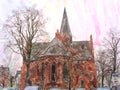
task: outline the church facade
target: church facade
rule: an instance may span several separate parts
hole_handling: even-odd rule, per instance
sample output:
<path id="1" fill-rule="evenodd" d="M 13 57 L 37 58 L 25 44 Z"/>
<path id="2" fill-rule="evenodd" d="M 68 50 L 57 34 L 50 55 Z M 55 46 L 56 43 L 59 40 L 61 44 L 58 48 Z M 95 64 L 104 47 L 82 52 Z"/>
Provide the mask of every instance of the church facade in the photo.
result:
<path id="1" fill-rule="evenodd" d="M 83 87 L 87 89 L 85 90 L 89 90 L 91 88 L 96 88 L 97 86 L 97 79 L 96 68 L 94 62 L 94 52 L 92 36 L 90 36 L 90 40 L 86 41 L 72 41 L 72 34 L 69 25 L 66 9 L 64 9 L 64 11 L 61 25 L 61 29 L 56 32 L 55 36 L 51 42 L 46 43 L 42 43 L 39 45 L 42 45 L 41 52 L 38 58 L 30 63 L 30 79 L 32 83 L 32 85 L 38 85 L 42 87 L 47 90 L 52 87 L 62 88 L 63 89 L 76 88 Z M 23 64 L 21 72 L 21 76 L 20 87 L 21 89 L 19 90 L 23 90 L 25 88 L 26 84 L 25 85 L 26 75 L 26 68 L 25 64 Z"/>

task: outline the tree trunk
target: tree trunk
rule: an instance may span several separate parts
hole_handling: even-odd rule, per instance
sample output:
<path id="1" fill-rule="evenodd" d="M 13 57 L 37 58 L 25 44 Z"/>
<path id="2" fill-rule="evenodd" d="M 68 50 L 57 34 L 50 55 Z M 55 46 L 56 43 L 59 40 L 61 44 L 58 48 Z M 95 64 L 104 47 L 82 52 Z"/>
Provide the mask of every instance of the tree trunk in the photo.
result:
<path id="1" fill-rule="evenodd" d="M 30 63 L 27 63 L 26 66 L 27 70 L 26 75 L 26 82 L 27 86 L 31 86 L 32 84 L 30 78 Z"/>
<path id="2" fill-rule="evenodd" d="M 109 86 L 111 86 L 112 81 L 112 77 L 113 73 L 117 72 L 116 71 L 116 59 L 117 59 L 116 55 L 116 51 L 114 49 L 114 55 L 113 62 L 114 60 L 113 70 L 110 77 Z"/>
<path id="3" fill-rule="evenodd" d="M 102 88 L 104 85 L 104 75 L 102 75 L 102 79 L 101 84 L 102 82 Z"/>
<path id="4" fill-rule="evenodd" d="M 11 76 L 10 83 L 11 88 L 13 85 L 12 84 L 13 78 Z"/>
<path id="5" fill-rule="evenodd" d="M 4 80 L 2 84 L 4 86 L 2 86 L 4 89 L 5 83 L 4 85 Z"/>
<path id="6" fill-rule="evenodd" d="M 113 72 L 114 74 L 116 71 L 116 52 L 114 52 L 114 56 L 113 60 L 114 60 Z"/>
<path id="7" fill-rule="evenodd" d="M 109 84 L 109 88 L 111 86 L 112 82 L 112 76 L 114 72 L 113 70 L 110 75 Z"/>
<path id="8" fill-rule="evenodd" d="M 71 90 L 71 80 L 69 76 L 69 90 Z"/>

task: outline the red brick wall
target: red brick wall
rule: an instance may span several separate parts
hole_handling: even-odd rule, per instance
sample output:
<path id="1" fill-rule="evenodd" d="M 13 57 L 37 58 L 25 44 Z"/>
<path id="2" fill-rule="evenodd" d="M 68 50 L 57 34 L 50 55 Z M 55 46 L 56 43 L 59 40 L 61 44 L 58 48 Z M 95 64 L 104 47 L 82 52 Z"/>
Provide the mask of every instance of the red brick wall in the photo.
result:
<path id="1" fill-rule="evenodd" d="M 4 82 L 4 87 L 8 87 L 9 85 L 9 76 L 8 72 L 4 72 L 6 71 L 2 72 L 4 73 L 0 72 L 0 84 L 3 84 Z"/>
<path id="2" fill-rule="evenodd" d="M 68 62 L 69 58 L 60 56 L 55 56 L 53 57 L 47 57 L 41 58 L 38 60 L 31 62 L 30 67 L 30 78 L 32 82 L 32 85 L 42 85 L 42 76 L 41 71 L 42 63 L 46 64 L 45 71 L 45 76 L 44 83 L 43 87 L 46 88 L 55 87 L 68 88 L 68 84 L 66 84 L 63 80 L 63 74 L 62 69 L 63 71 L 63 65 L 66 60 Z M 78 66 L 78 62 L 74 61 L 71 63 L 68 64 L 70 64 L 71 86 L 75 88 L 78 87 L 82 87 L 80 86 L 81 84 L 80 85 L 81 82 L 79 81 L 83 80 L 85 84 L 86 90 L 90 90 L 88 89 L 92 87 L 97 87 L 96 70 L 93 60 L 91 61 L 82 61 Z M 21 79 L 20 86 L 21 90 L 23 90 L 24 89 L 26 85 L 25 83 L 26 77 L 25 78 L 26 74 L 26 67 L 24 63 L 22 68 L 21 75 Z M 56 64 L 56 81 L 54 84 L 51 80 L 51 66 L 54 61 Z"/>

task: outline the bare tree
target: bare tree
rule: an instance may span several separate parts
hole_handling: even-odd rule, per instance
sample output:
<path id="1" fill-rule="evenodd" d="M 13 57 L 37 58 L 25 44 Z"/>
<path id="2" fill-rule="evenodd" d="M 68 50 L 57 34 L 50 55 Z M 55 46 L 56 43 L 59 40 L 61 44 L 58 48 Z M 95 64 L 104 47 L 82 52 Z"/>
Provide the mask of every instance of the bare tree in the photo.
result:
<path id="1" fill-rule="evenodd" d="M 101 49 L 101 47 L 97 52 L 96 57 L 95 61 L 96 60 L 95 64 L 96 62 L 97 72 L 98 72 L 97 75 L 98 80 L 100 85 L 99 86 L 103 87 L 104 85 L 104 83 L 105 79 L 109 81 L 107 77 L 109 77 L 109 75 L 111 72 L 112 68 L 112 64 L 111 60 L 108 55 L 106 50 L 105 49 Z M 108 84 L 108 82 L 105 83 Z"/>
<path id="2" fill-rule="evenodd" d="M 33 56 L 36 56 L 32 54 L 33 48 L 34 43 L 35 43 L 41 39 L 40 37 L 43 36 L 48 35 L 46 31 L 44 31 L 46 20 L 44 17 L 42 12 L 40 11 L 39 11 L 33 7 L 29 7 L 31 8 L 26 8 L 14 11 L 11 17 L 8 18 L 4 26 L 4 29 L 8 31 L 8 32 L 11 36 L 11 38 L 9 38 L 9 44 L 8 46 L 15 52 L 22 55 L 24 65 L 25 63 L 27 68 L 26 79 L 26 83 L 27 85 L 31 85 L 29 68 L 30 66 L 30 61 L 33 60 Z"/>
<path id="3" fill-rule="evenodd" d="M 116 72 L 117 72 L 118 64 L 119 60 L 118 62 L 118 57 L 120 53 L 120 48 L 119 50 L 120 44 L 120 32 L 119 32 L 115 29 L 111 29 L 108 33 L 107 37 L 105 37 L 103 43 L 104 41 L 104 47 L 105 47 L 107 51 L 107 55 L 109 55 L 109 59 L 111 59 L 113 64 L 111 65 L 113 65 L 112 68 L 111 77 L 109 78 L 112 78 L 112 74 Z"/>

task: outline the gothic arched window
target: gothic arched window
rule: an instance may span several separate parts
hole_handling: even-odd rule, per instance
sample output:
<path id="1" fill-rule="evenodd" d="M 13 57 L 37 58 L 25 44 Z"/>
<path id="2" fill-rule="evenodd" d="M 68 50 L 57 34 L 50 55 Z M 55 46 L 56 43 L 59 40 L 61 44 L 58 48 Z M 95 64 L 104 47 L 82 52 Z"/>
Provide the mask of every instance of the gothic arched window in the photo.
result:
<path id="1" fill-rule="evenodd" d="M 68 67 L 66 61 L 63 66 L 63 79 L 66 80 L 68 79 Z"/>
<path id="2" fill-rule="evenodd" d="M 52 74 L 51 75 L 52 81 L 55 81 L 56 79 L 56 64 L 54 63 L 52 63 Z"/>
<path id="3" fill-rule="evenodd" d="M 85 81 L 81 80 L 81 88 L 84 88 L 84 82 Z"/>
<path id="4" fill-rule="evenodd" d="M 42 80 L 44 80 L 44 73 L 45 67 L 44 63 L 42 63 L 42 67 L 41 71 L 42 75 L 40 76 L 42 76 Z"/>

